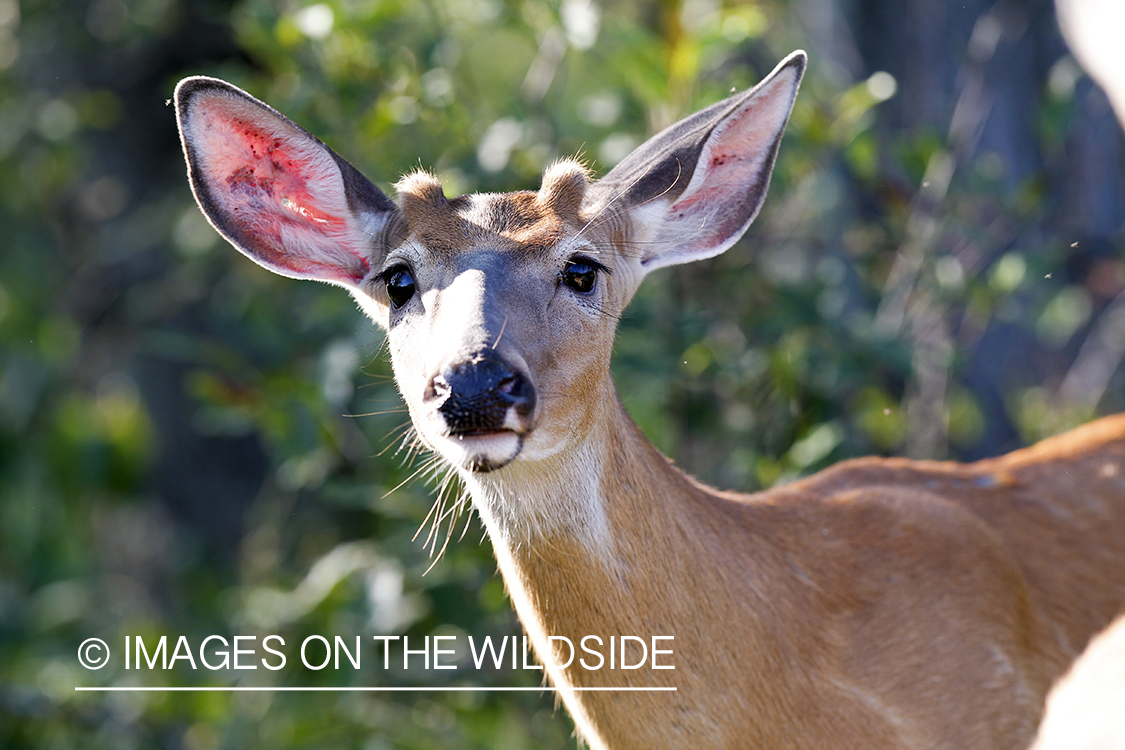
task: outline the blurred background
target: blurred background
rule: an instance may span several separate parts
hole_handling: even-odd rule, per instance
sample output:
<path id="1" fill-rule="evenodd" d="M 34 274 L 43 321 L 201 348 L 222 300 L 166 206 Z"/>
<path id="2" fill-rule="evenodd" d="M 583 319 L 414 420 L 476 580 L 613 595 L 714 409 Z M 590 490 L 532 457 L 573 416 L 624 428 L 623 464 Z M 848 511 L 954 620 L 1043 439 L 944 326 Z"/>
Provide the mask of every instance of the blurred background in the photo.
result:
<path id="1" fill-rule="evenodd" d="M 760 78 L 793 48 L 807 48 L 812 61 L 781 152 L 766 208 L 743 242 L 721 257 L 651 276 L 622 322 L 614 370 L 623 399 L 647 434 L 682 466 L 711 484 L 751 491 L 791 480 L 846 457 L 872 453 L 968 460 L 998 454 L 1125 407 L 1125 142 L 1106 98 L 1067 51 L 1049 0 L 621 0 L 329 0 L 322 2 L 243 0 L 0 0 L 0 746 L 15 748 L 574 748 L 566 713 L 541 693 L 251 694 L 74 693 L 75 685 L 537 685 L 537 673 L 387 673 L 371 660 L 363 670 L 212 672 L 187 667 L 130 674 L 117 659 L 96 673 L 77 665 L 78 643 L 98 636 L 119 650 L 126 636 L 282 635 L 291 648 L 307 635 L 519 635 L 478 521 L 461 516 L 441 557 L 449 519 L 427 540 L 435 488 L 398 449 L 407 424 L 376 329 L 337 288 L 276 278 L 237 254 L 208 227 L 190 197 L 169 98 L 183 75 L 222 76 L 265 100 L 317 135 L 385 189 L 419 163 L 442 176 L 448 194 L 537 187 L 540 170 L 557 156 L 579 154 L 601 173 L 657 129 Z"/>

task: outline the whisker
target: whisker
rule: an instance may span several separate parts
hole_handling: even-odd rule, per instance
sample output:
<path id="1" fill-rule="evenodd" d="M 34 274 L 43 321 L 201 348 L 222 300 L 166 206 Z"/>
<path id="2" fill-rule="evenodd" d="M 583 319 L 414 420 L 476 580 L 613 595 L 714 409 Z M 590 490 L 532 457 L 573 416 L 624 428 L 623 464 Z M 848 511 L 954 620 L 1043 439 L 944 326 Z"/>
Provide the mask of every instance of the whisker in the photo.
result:
<path id="1" fill-rule="evenodd" d="M 452 467 L 446 466 L 446 472 L 440 483 L 437 493 L 437 498 L 426 518 L 434 517 L 424 545 L 429 547 L 430 555 L 435 558 L 423 574 L 430 572 L 444 554 L 451 540 L 457 519 L 464 510 L 464 500 L 466 496 L 463 491 L 451 500 L 450 491 L 454 486 L 458 476 Z M 442 523 L 447 520 L 445 537 L 439 550 L 436 546 Z"/>
<path id="2" fill-rule="evenodd" d="M 401 406 L 391 409 L 363 413 L 347 414 L 340 415 L 345 418 L 357 418 L 381 416 L 391 414 L 406 413 L 407 411 L 406 406 Z"/>
<path id="3" fill-rule="evenodd" d="M 424 464 L 414 471 L 397 485 L 382 496 L 384 499 L 393 493 L 397 491 L 415 479 L 429 467 Z"/>
<path id="4" fill-rule="evenodd" d="M 380 374 L 374 373 L 365 373 L 365 376 L 369 378 L 371 382 L 367 382 L 359 385 L 356 389 L 364 389 L 376 386 L 382 386 L 389 382 L 393 382 L 394 380 L 393 375 Z"/>
<path id="5" fill-rule="evenodd" d="M 644 177 L 648 176 L 650 170 L 646 170 L 611 198 L 576 234 L 575 239 L 579 238 L 589 229 L 595 229 L 621 216 L 622 212 L 615 213 L 597 224 L 594 224 L 601 216 L 621 198 L 635 187 Z M 677 184 L 682 173 L 682 165 L 677 161 L 678 172 L 676 177 L 664 190 L 648 199 L 630 208 L 634 208 L 646 205 L 659 199 L 670 192 L 673 187 Z"/>
<path id="6" fill-rule="evenodd" d="M 501 339 L 505 331 L 508 320 L 508 316 L 505 316 L 501 329 L 496 339 L 490 347 L 494 352 Z"/>
<path id="7" fill-rule="evenodd" d="M 386 454 L 387 451 L 391 449 L 393 442 L 389 442 L 395 433 L 400 433 L 402 441 L 395 450 L 393 455 L 398 455 L 403 449 L 405 441 L 410 437 L 410 434 L 413 429 L 413 424 L 408 420 L 404 423 L 399 425 L 391 430 L 383 436 L 382 440 L 386 442 L 386 446 L 375 455 L 380 457 Z"/>

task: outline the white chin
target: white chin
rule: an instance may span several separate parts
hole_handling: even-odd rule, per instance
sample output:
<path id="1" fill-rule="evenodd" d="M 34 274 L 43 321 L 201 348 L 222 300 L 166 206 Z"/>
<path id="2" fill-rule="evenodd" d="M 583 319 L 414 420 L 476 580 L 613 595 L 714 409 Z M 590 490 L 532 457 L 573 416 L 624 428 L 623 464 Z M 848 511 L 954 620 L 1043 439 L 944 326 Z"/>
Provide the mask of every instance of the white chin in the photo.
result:
<path id="1" fill-rule="evenodd" d="M 445 459 L 458 468 L 473 472 L 484 473 L 498 469 L 509 463 L 521 452 L 524 436 L 510 431 L 486 434 L 460 436 L 454 435 L 441 438 L 437 443 L 438 450 Z"/>

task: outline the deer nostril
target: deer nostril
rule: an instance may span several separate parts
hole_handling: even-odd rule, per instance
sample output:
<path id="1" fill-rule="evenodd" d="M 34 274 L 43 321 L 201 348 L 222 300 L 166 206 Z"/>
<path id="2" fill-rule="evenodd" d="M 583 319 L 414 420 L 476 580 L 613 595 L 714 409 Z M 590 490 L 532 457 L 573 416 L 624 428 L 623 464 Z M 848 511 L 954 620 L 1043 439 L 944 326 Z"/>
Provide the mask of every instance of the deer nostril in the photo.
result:
<path id="1" fill-rule="evenodd" d="M 449 383 L 444 376 L 439 374 L 431 379 L 424 393 L 424 399 L 427 401 L 443 401 L 449 396 L 451 389 Z"/>
<path id="2" fill-rule="evenodd" d="M 535 405 L 535 393 L 528 379 L 517 373 L 501 383 L 500 390 L 521 417 L 526 417 L 530 415 Z"/>
<path id="3" fill-rule="evenodd" d="M 508 422 L 509 409 L 513 409 L 521 421 L 530 415 L 535 405 L 534 390 L 529 380 L 502 360 L 493 356 L 474 359 L 448 367 L 431 381 L 428 398 L 441 402 L 435 406 L 453 434 L 465 434 L 479 432 L 494 432 L 513 428 Z"/>

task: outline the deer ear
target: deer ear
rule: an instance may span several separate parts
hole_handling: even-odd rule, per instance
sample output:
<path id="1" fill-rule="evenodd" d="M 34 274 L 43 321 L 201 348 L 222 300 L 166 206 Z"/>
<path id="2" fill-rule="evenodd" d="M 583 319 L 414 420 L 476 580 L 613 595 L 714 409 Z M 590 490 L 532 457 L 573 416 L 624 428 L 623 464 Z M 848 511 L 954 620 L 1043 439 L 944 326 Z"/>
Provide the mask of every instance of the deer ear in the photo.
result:
<path id="1" fill-rule="evenodd" d="M 806 66 L 806 54 L 798 50 L 787 57 L 756 87 L 711 106 L 675 124 L 644 143 L 595 184 L 593 210 L 627 214 L 639 233 L 640 262 L 644 271 L 714 256 L 724 252 L 742 236 L 762 205 L 782 135 Z"/>
<path id="2" fill-rule="evenodd" d="M 397 207 L 361 174 L 314 137 L 276 111 L 231 84 L 213 78 L 195 77 L 181 81 L 175 92 L 176 113 L 193 192 L 204 213 L 216 229 L 240 251 L 267 268 L 285 276 L 326 281 L 353 289 L 358 288 L 382 254 L 384 232 Z"/>

